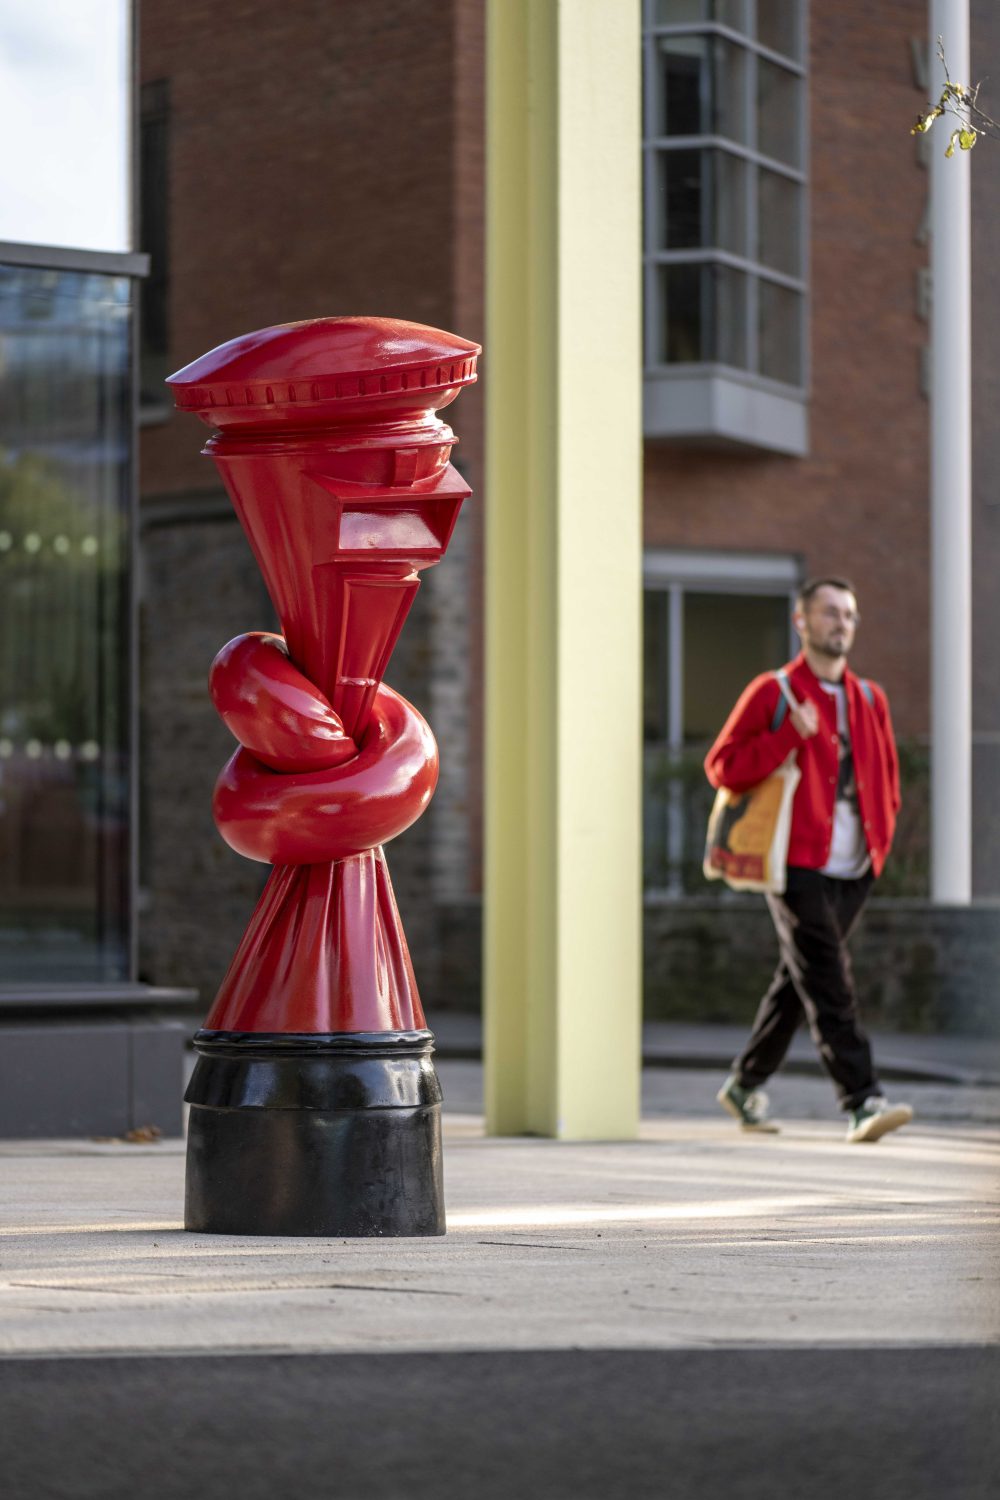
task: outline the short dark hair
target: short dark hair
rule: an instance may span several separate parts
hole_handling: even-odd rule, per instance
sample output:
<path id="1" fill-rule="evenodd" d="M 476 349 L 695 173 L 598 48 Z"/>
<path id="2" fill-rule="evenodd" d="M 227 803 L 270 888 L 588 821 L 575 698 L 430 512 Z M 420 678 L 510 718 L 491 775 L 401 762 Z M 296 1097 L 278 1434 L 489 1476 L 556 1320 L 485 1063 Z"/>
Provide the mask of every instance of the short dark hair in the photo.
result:
<path id="1" fill-rule="evenodd" d="M 858 597 L 856 588 L 850 580 L 840 576 L 822 576 L 807 580 L 799 589 L 796 600 L 796 608 L 804 611 L 820 588 L 828 585 L 851 593 L 857 602 Z"/>

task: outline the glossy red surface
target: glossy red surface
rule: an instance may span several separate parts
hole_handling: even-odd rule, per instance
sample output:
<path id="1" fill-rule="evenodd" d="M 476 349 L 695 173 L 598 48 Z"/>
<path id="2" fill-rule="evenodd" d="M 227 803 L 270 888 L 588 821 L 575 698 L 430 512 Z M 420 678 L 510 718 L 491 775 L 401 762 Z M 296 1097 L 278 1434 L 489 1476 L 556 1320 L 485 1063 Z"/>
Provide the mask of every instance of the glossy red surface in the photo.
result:
<path id="1" fill-rule="evenodd" d="M 195 412 L 214 428 L 296 427 L 317 422 L 351 423 L 374 414 L 379 419 L 431 412 L 453 401 L 463 386 L 474 383 L 479 346 L 434 328 L 395 319 L 339 317 L 280 325 L 242 336 L 206 353 L 168 379 L 179 409 Z"/>
<path id="2" fill-rule="evenodd" d="M 255 631 L 233 639 L 217 655 L 210 670 L 209 689 L 214 705 L 231 732 L 255 758 L 276 771 L 287 772 L 325 769 L 342 764 L 357 754 L 355 742 L 346 734 L 341 720 L 325 696 L 291 662 L 283 637 Z"/>
<path id="3" fill-rule="evenodd" d="M 348 858 L 390 841 L 414 823 L 429 803 L 438 778 L 437 746 L 426 722 L 406 700 L 384 684 L 380 686 L 359 751 L 349 760 L 323 769 L 278 773 L 245 748 L 238 750 L 224 768 L 216 784 L 212 808 L 218 829 L 232 848 L 251 859 L 272 864 L 314 864 Z"/>
<path id="4" fill-rule="evenodd" d="M 419 572 L 442 558 L 468 488 L 447 461 L 455 435 L 434 413 L 474 379 L 477 346 L 440 331 L 388 319 L 323 319 L 260 331 L 212 351 L 170 379 L 179 408 L 195 412 L 220 432 L 207 443 L 260 565 L 284 635 L 242 635 L 221 650 L 209 678 L 214 703 L 242 746 L 220 774 L 213 805 L 219 829 L 234 849 L 276 865 L 205 1024 L 209 1031 L 318 1033 L 420 1029 L 425 1022 L 381 846 L 409 826 L 426 807 L 437 779 L 437 752 L 429 727 L 413 707 L 381 681 L 419 584 Z"/>

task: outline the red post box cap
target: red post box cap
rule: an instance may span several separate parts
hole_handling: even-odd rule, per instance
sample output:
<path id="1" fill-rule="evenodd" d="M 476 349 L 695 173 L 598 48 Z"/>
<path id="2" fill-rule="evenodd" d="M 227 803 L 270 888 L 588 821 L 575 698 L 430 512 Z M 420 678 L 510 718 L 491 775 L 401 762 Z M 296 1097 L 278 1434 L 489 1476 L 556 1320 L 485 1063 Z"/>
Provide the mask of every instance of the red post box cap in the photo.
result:
<path id="1" fill-rule="evenodd" d="M 215 428 L 285 427 L 296 428 L 355 422 L 364 417 L 394 418 L 409 412 L 433 412 L 453 401 L 463 387 L 476 382 L 476 362 L 481 346 L 432 327 L 396 319 L 371 317 L 331 317 L 279 325 L 243 335 L 213 349 L 168 378 L 178 410 L 193 412 Z"/>

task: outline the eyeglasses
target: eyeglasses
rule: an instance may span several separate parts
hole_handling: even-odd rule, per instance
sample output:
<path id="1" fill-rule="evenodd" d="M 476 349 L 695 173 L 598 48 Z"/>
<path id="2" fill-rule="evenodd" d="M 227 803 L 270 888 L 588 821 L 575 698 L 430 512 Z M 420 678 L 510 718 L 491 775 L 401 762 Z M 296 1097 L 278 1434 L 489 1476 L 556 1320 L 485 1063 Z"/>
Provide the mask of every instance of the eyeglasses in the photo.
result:
<path id="1" fill-rule="evenodd" d="M 844 623 L 850 625 L 857 625 L 861 620 L 860 614 L 852 610 L 840 610 L 832 606 L 827 606 L 814 610 L 822 618 L 833 623 Z"/>

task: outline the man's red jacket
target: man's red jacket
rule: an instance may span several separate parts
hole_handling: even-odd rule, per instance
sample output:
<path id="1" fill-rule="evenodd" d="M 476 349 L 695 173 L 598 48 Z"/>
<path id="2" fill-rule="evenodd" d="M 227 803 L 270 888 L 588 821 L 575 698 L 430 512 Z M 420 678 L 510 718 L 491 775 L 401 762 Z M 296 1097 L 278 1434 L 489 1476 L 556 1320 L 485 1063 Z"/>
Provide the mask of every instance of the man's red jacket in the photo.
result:
<path id="1" fill-rule="evenodd" d="M 819 870 L 827 863 L 831 846 L 838 767 L 836 706 L 801 654 L 784 668 L 796 701 L 813 700 L 819 712 L 819 731 L 807 740 L 798 733 L 788 712 L 775 732 L 771 728 L 781 691 L 774 672 L 758 676 L 744 690 L 706 758 L 705 769 L 711 785 L 742 793 L 762 781 L 780 766 L 793 750 L 802 775 L 794 796 L 787 864 Z M 873 701 L 869 703 L 858 677 L 846 670 L 844 676 L 859 809 L 875 876 L 880 874 L 891 844 L 900 802 L 898 758 L 886 695 L 876 683 L 868 683 Z"/>

